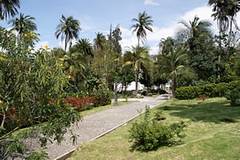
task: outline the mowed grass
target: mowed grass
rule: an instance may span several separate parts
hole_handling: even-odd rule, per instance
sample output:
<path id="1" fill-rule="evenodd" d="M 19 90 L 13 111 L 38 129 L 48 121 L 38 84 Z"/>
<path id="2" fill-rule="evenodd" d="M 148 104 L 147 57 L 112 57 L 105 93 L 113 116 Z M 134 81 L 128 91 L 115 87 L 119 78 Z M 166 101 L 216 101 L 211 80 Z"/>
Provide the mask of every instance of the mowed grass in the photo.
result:
<path id="1" fill-rule="evenodd" d="M 81 110 L 80 115 L 84 117 L 95 113 L 103 111 L 109 109 L 116 107 L 117 107 L 129 104 L 136 102 L 138 101 L 121 101 L 119 102 L 117 103 L 119 104 L 113 104 L 102 106 L 90 108 L 84 111 L 82 111 Z"/>
<path id="2" fill-rule="evenodd" d="M 176 100 L 172 100 L 163 104 L 157 108 L 153 110 L 153 112 L 162 111 L 164 116 L 167 118 L 165 123 L 171 123 L 181 121 L 186 121 L 188 125 L 185 131 L 186 136 L 183 140 L 183 144 L 169 147 L 162 147 L 155 151 L 148 152 L 130 151 L 131 145 L 129 141 L 129 132 L 132 122 L 99 139 L 81 146 L 72 156 L 69 160 L 240 160 L 240 107 L 234 107 L 230 106 L 227 100 L 223 98 L 215 98 L 213 99 L 209 99 L 203 102 L 195 100 L 182 101 Z"/>

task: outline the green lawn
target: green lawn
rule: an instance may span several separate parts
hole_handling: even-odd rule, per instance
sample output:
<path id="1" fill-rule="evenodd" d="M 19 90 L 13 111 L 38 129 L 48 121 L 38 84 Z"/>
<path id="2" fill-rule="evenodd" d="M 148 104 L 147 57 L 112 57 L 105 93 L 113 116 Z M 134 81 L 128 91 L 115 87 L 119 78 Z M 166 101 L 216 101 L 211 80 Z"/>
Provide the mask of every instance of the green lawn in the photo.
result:
<path id="1" fill-rule="evenodd" d="M 91 108 L 87 110 L 80 112 L 80 115 L 84 117 L 85 116 L 91 115 L 91 114 L 103 111 L 114 107 L 118 107 L 122 105 L 131 104 L 129 103 L 137 102 L 135 101 L 121 101 L 116 105 L 113 104 L 102 106 Z"/>
<path id="2" fill-rule="evenodd" d="M 221 98 L 215 98 L 213 99 L 209 99 L 204 102 L 194 100 L 184 101 L 172 100 L 158 107 L 153 111 L 162 110 L 165 117 L 167 117 L 166 123 L 170 123 L 180 121 L 185 121 L 189 123 L 185 130 L 186 136 L 183 140 L 183 144 L 170 147 L 160 147 L 157 151 L 147 152 L 141 152 L 137 151 L 131 152 L 130 149 L 131 144 L 128 142 L 129 131 L 131 124 L 126 125 L 103 137 L 97 140 L 84 145 L 77 150 L 69 160 L 240 160 L 240 107 L 231 107 L 225 99 Z"/>

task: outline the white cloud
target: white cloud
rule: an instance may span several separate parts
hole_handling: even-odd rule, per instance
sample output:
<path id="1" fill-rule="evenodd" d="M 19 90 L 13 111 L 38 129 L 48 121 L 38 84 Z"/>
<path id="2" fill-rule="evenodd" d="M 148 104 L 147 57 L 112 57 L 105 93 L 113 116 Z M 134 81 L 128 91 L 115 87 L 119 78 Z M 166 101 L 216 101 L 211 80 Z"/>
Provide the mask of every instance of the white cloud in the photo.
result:
<path id="1" fill-rule="evenodd" d="M 158 6 L 160 4 L 155 1 L 157 0 L 144 0 L 144 4 L 147 5 L 151 5 Z"/>
<path id="2" fill-rule="evenodd" d="M 169 37 L 174 37 L 177 32 L 184 27 L 178 22 L 183 21 L 187 21 L 193 20 L 194 17 L 197 16 L 202 20 L 207 20 L 213 23 L 213 29 L 216 33 L 217 29 L 216 22 L 214 22 L 212 16 L 211 18 L 212 11 L 210 7 L 206 6 L 202 6 L 189 11 L 182 15 L 180 15 L 180 17 L 170 24 L 167 25 L 163 27 L 153 26 L 153 32 L 149 32 L 147 38 L 147 44 L 150 48 L 150 54 L 157 54 L 158 52 L 158 46 L 161 39 Z M 128 49 L 130 46 L 137 45 L 137 40 L 136 36 L 132 33 L 130 29 L 125 28 L 121 28 L 122 30 L 123 35 L 123 39 L 121 42 L 122 45 L 124 50 Z"/>

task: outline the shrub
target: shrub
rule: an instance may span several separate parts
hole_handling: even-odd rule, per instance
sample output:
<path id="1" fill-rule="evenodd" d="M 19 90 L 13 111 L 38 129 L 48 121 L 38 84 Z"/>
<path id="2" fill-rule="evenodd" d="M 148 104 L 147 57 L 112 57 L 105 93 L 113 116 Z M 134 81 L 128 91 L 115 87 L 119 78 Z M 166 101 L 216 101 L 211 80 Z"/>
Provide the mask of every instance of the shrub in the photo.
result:
<path id="1" fill-rule="evenodd" d="M 96 98 L 94 97 L 90 97 L 86 96 L 88 97 L 68 97 L 64 99 L 64 103 L 67 105 L 74 107 L 76 110 L 80 111 L 84 110 L 88 107 L 94 105 L 96 102 Z"/>
<path id="2" fill-rule="evenodd" d="M 95 98 L 95 103 L 94 105 L 95 107 L 102 106 L 106 105 L 111 104 L 112 93 L 105 84 L 101 84 L 98 88 L 99 89 L 94 89 L 92 96 L 96 97 Z"/>
<path id="3" fill-rule="evenodd" d="M 155 113 L 154 116 L 154 120 L 159 121 L 160 121 L 166 120 L 166 117 L 164 117 L 162 111 L 159 111 Z"/>
<path id="4" fill-rule="evenodd" d="M 240 86 L 238 87 L 228 91 L 227 95 L 226 96 L 227 99 L 231 101 L 231 105 L 234 106 L 239 106 L 240 104 Z"/>
<path id="5" fill-rule="evenodd" d="M 183 137 L 183 136 L 182 132 L 185 126 L 186 125 L 182 122 L 183 123 L 177 123 L 169 125 L 165 125 L 153 119 L 151 119 L 149 108 L 145 114 L 145 118 L 141 121 L 134 123 L 130 131 L 130 138 L 129 136 L 130 142 L 132 142 L 133 143 L 132 148 L 134 150 L 147 151 L 151 151 L 157 149 L 161 146 L 170 145 L 176 143 L 179 139 Z"/>
<path id="6" fill-rule="evenodd" d="M 192 99 L 197 98 L 203 96 L 210 97 L 222 97 L 226 96 L 227 93 L 237 87 L 240 86 L 240 81 L 234 81 L 229 83 L 209 84 L 199 86 L 195 86 L 183 87 L 177 88 L 176 93 L 176 98 L 181 100 Z"/>

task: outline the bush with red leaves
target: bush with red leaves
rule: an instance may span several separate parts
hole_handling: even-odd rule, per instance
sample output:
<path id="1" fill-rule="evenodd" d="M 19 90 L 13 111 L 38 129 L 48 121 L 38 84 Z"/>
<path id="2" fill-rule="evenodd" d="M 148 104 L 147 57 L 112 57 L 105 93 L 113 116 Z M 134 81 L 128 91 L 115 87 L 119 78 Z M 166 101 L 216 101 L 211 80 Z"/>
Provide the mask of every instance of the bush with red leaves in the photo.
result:
<path id="1" fill-rule="evenodd" d="M 68 97 L 64 99 L 64 102 L 65 104 L 70 106 L 73 107 L 79 111 L 85 110 L 87 107 L 92 106 L 95 104 L 96 100 L 96 98 L 94 97 Z"/>

